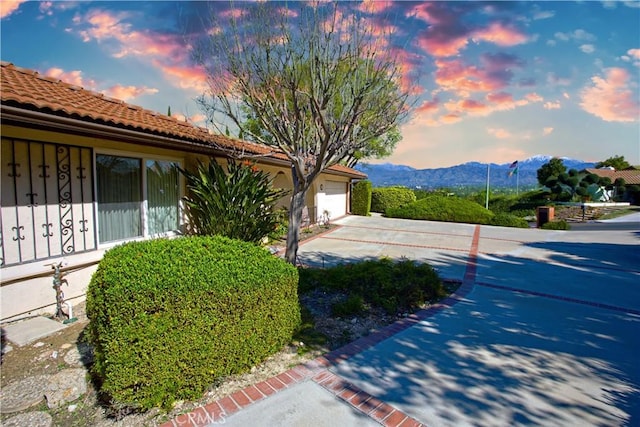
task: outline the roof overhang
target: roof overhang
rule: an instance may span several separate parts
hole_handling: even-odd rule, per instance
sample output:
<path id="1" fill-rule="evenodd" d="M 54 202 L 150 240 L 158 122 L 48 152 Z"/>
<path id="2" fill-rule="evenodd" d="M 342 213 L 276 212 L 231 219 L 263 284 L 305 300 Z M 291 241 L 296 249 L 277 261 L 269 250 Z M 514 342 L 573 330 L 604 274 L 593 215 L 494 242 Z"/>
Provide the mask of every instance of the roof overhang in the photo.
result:
<path id="1" fill-rule="evenodd" d="M 0 108 L 3 124 L 11 124 L 52 131 L 60 131 L 76 135 L 92 137 L 99 137 L 112 140 L 161 148 L 176 149 L 189 152 L 212 155 L 225 155 L 225 151 L 217 147 L 191 141 L 143 132 L 135 130 L 67 117 L 2 104 Z"/>
<path id="2" fill-rule="evenodd" d="M 203 155 L 225 157 L 234 157 L 235 152 L 215 145 L 146 132 L 138 130 L 70 117 L 10 105 L 2 104 L 0 110 L 3 124 L 15 125 L 44 130 L 62 132 L 82 136 L 95 137 L 152 147 L 177 150 Z M 247 156 L 259 163 L 288 168 L 291 164 L 290 160 L 282 155 L 277 157 L 272 154 L 260 154 L 248 153 Z M 362 174 L 357 171 L 352 172 L 333 169 L 325 169 L 323 173 L 331 175 L 347 177 L 353 179 L 366 179 L 366 174 Z"/>

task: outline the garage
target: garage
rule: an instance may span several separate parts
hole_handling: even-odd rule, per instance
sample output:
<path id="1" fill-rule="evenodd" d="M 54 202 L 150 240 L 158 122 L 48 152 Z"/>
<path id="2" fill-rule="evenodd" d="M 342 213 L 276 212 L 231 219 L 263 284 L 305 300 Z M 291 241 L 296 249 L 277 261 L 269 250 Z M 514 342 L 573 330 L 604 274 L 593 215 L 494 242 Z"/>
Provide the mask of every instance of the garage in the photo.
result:
<path id="1" fill-rule="evenodd" d="M 325 181 L 324 186 L 324 194 L 323 199 L 319 204 L 319 210 L 318 215 L 320 218 L 323 214 L 324 210 L 328 210 L 330 219 L 334 219 L 346 215 L 347 211 L 347 182 L 335 181 Z M 320 193 L 322 195 L 322 189 Z"/>

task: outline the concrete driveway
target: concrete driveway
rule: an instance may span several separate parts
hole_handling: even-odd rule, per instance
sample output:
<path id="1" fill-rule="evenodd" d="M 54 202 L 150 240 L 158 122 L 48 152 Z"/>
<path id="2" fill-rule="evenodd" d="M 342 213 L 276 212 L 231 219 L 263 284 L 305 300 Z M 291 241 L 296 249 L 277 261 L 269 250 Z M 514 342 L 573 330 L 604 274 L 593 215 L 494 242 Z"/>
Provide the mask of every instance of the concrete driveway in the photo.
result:
<path id="1" fill-rule="evenodd" d="M 578 233 L 411 221 L 380 218 L 347 217 L 341 222 L 342 228 L 302 247 L 301 260 L 316 264 L 320 261 L 382 256 L 401 257 L 427 260 L 439 270 L 441 277 L 464 280 L 473 248 L 473 233 L 478 228 L 476 275 L 467 279 L 472 288 L 461 301 L 369 349 L 331 368 L 334 373 L 427 425 L 504 425 L 524 424 L 545 425 L 640 425 L 640 249 L 640 231 Z"/>
<path id="2" fill-rule="evenodd" d="M 432 264 L 444 278 L 463 282 L 456 296 L 376 335 L 333 353 L 282 378 L 286 390 L 258 402 L 234 407 L 235 414 L 225 418 L 226 425 L 360 425 L 374 421 L 386 425 L 475 426 L 543 425 L 548 426 L 640 426 L 640 229 L 625 231 L 570 232 L 523 229 L 352 216 L 336 221 L 341 227 L 300 246 L 300 262 L 319 266 L 383 256 L 423 260 Z"/>

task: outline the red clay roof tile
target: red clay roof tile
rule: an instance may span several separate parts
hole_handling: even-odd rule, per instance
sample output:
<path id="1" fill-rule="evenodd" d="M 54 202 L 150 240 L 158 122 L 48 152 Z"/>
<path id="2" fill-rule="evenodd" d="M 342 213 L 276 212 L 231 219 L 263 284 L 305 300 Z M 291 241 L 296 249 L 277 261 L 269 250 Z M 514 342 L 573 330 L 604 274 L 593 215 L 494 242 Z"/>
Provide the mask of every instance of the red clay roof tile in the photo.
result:
<path id="1" fill-rule="evenodd" d="M 618 171 L 607 169 L 603 169 L 587 168 L 586 171 L 597 175 L 601 177 L 606 177 L 610 178 L 611 182 L 615 182 L 616 179 L 620 178 L 624 179 L 626 185 L 640 185 L 640 170 L 622 170 Z"/>
<path id="2" fill-rule="evenodd" d="M 142 132 L 182 139 L 204 145 L 232 150 L 242 150 L 249 154 L 264 155 L 281 160 L 288 160 L 283 152 L 275 152 L 272 148 L 251 142 L 243 141 L 212 133 L 207 129 L 115 99 L 42 75 L 35 71 L 18 67 L 8 62 L 2 62 L 0 77 L 0 97 L 2 103 L 54 114 L 78 118 L 86 121 L 102 123 L 118 127 L 132 128 Z M 336 165 L 330 168 L 331 171 L 359 177 L 367 177 L 363 173 L 341 165 Z"/>

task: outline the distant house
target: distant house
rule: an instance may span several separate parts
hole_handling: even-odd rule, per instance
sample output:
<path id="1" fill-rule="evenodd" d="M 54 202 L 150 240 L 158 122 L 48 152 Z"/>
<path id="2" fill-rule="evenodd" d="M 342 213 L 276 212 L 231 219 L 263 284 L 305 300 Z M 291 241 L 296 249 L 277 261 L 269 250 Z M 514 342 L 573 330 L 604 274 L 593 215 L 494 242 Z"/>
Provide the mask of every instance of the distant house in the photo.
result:
<path id="1" fill-rule="evenodd" d="M 223 160 L 238 151 L 257 156 L 257 166 L 275 177 L 274 184 L 281 188 L 292 188 L 290 163 L 283 153 L 274 153 L 269 147 L 212 134 L 206 129 L 68 84 L 4 62 L 1 66 L 1 138 L 0 275 L 0 319 L 4 321 L 43 312 L 52 312 L 55 302 L 50 263 L 65 261 L 69 286 L 63 289 L 67 300 L 82 300 L 91 276 L 106 250 L 121 242 L 180 234 L 186 224 L 180 201 L 185 193 L 185 185 L 174 165 L 192 170 L 199 160 L 206 162 L 211 157 Z M 350 184 L 353 179 L 364 179 L 365 174 L 343 166 L 334 166 L 319 176 L 307 196 L 306 205 L 311 223 L 328 210 L 332 219 L 348 214 Z"/>
<path id="2" fill-rule="evenodd" d="M 590 168 L 584 170 L 588 173 L 594 174 L 600 177 L 606 177 L 610 179 L 613 184 L 617 179 L 623 179 L 626 185 L 640 185 L 640 170 L 632 167 L 624 170 L 617 170 L 610 168 L 598 168 L 600 169 Z"/>
<path id="3" fill-rule="evenodd" d="M 633 167 L 623 170 L 616 170 L 612 168 L 587 168 L 584 172 L 588 174 L 594 174 L 603 178 L 609 178 L 612 184 L 616 182 L 616 180 L 620 179 L 624 180 L 626 186 L 640 185 L 640 170 Z M 608 201 L 615 196 L 612 191 L 604 190 L 600 192 L 604 197 L 602 201 Z"/>

